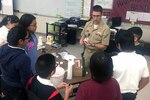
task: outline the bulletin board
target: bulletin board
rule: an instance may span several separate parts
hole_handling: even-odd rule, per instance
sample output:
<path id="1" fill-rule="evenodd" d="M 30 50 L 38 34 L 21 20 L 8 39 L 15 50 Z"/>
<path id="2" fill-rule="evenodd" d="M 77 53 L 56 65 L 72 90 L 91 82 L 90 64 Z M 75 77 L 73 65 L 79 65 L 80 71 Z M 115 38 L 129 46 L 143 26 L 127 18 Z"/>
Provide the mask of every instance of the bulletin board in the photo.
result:
<path id="1" fill-rule="evenodd" d="M 111 14 L 111 19 L 112 17 L 116 17 L 120 16 L 122 19 L 122 21 L 127 22 L 134 22 L 136 24 L 141 24 L 150 25 L 150 7 L 149 3 L 150 5 L 150 0 L 125 0 L 127 1 L 123 0 L 114 0 L 113 8 Z"/>
<path id="2" fill-rule="evenodd" d="M 0 0 L 1 6 L 0 5 L 1 9 L 0 10 L 0 14 L 11 15 L 13 15 L 13 0 Z"/>
<path id="3" fill-rule="evenodd" d="M 64 17 L 66 18 L 71 17 L 75 16 L 73 17 L 81 17 L 83 12 L 82 13 L 83 5 L 83 0 L 14 0 L 14 10 L 16 10 L 20 12 L 27 13 L 42 15 L 48 16 L 59 17 Z"/>

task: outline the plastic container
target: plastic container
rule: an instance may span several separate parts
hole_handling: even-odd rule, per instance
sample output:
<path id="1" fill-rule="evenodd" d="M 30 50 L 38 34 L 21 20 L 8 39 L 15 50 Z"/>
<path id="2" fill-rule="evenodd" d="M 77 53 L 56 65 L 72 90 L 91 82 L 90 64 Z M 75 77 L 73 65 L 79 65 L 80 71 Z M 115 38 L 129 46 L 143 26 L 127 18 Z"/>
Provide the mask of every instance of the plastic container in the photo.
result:
<path id="1" fill-rule="evenodd" d="M 56 71 L 54 75 L 52 75 L 50 79 L 54 86 L 56 86 L 60 83 L 63 82 L 65 71 L 63 68 L 58 66 L 57 68 L 56 66 Z"/>

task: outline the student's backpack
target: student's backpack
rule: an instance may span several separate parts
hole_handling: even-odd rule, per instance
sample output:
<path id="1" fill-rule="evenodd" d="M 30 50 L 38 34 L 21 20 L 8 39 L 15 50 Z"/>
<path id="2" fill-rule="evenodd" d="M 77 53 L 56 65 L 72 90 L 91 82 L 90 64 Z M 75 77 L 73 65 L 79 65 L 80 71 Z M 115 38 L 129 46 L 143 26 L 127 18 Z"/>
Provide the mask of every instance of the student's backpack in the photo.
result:
<path id="1" fill-rule="evenodd" d="M 31 85 L 33 78 L 37 75 L 35 75 L 31 77 L 28 82 L 26 86 L 26 88 L 29 100 L 42 100 L 36 95 L 34 94 L 36 93 L 31 92 L 33 91 L 29 89 L 30 83 Z"/>
<path id="2" fill-rule="evenodd" d="M 34 77 L 35 79 L 37 75 L 35 75 L 31 77 L 28 82 L 26 86 L 26 88 L 28 95 L 29 100 L 43 100 L 45 99 L 42 99 L 38 96 L 37 96 L 35 92 L 32 91 L 36 91 L 38 86 L 35 86 L 38 84 L 34 84 L 36 85 L 31 88 L 32 87 L 30 87 L 33 81 L 34 81 Z M 48 97 L 49 96 L 46 100 L 50 100 L 55 96 L 56 96 L 58 92 L 57 91 L 57 90 L 53 91 L 50 96 L 49 94 Z M 47 96 L 47 94 L 46 92 L 45 95 L 42 95 L 43 98 Z M 39 92 L 38 90 L 37 92 Z"/>

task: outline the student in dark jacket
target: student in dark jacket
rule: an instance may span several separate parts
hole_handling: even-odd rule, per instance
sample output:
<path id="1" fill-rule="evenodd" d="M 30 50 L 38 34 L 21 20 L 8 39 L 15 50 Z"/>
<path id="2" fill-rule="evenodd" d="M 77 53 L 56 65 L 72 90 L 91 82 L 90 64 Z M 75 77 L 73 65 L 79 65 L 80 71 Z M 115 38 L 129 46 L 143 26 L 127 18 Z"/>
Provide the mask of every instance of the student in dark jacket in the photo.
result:
<path id="1" fill-rule="evenodd" d="M 25 28 L 19 27 L 13 27 L 9 32 L 7 38 L 8 44 L 3 45 L 0 49 L 0 62 L 1 66 L 0 68 L 2 72 L 2 78 L 1 83 L 2 93 L 4 97 L 1 99 L 8 100 L 27 100 L 27 97 L 25 89 L 27 82 L 32 75 L 31 66 L 30 62 L 31 63 L 30 59 L 26 54 L 25 50 L 22 47 L 26 45 L 30 39 L 29 34 L 26 30 Z"/>
<path id="2" fill-rule="evenodd" d="M 65 88 L 65 91 L 64 100 L 68 100 L 69 96 L 72 91 L 73 86 L 71 84 L 70 86 L 67 84 L 63 82 L 57 85 L 57 87 L 53 87 L 55 86 L 51 83 L 50 77 L 55 73 L 56 68 L 55 63 L 56 65 L 55 57 L 51 54 L 46 54 L 39 56 L 39 58 L 37 60 L 36 65 L 36 69 L 37 75 L 34 76 L 29 80 L 26 88 L 28 91 L 29 100 L 63 100 L 63 99 L 58 90 L 56 89 Z"/>

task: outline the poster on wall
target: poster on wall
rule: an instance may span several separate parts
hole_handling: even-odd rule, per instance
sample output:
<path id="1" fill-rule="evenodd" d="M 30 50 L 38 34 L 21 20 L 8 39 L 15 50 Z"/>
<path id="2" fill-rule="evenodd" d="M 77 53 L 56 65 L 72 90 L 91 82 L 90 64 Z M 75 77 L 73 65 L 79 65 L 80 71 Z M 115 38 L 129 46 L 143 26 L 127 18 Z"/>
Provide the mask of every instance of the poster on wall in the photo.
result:
<path id="1" fill-rule="evenodd" d="M 83 17 L 90 17 L 90 13 L 91 5 L 91 0 L 84 0 L 83 6 L 84 4 L 83 9 Z"/>
<path id="2" fill-rule="evenodd" d="M 126 17 L 128 13 L 131 17 L 132 16 L 133 19 L 134 15 L 140 15 L 138 14 L 143 15 L 143 14 L 147 15 L 148 14 L 149 16 L 150 11 L 150 7 L 149 3 L 150 5 L 150 0 L 114 0 L 114 1 L 111 14 L 111 19 L 112 17 L 116 17 L 120 16 L 122 19 L 122 21 L 129 21 L 129 19 L 130 18 Z M 147 17 L 142 20 L 140 18 L 142 17 L 138 16 L 136 21 L 137 23 L 146 24 L 150 23 L 150 19 L 148 22 Z M 132 12 L 130 15 L 128 11 L 132 11 Z M 138 20 L 139 18 L 141 20 Z"/>

